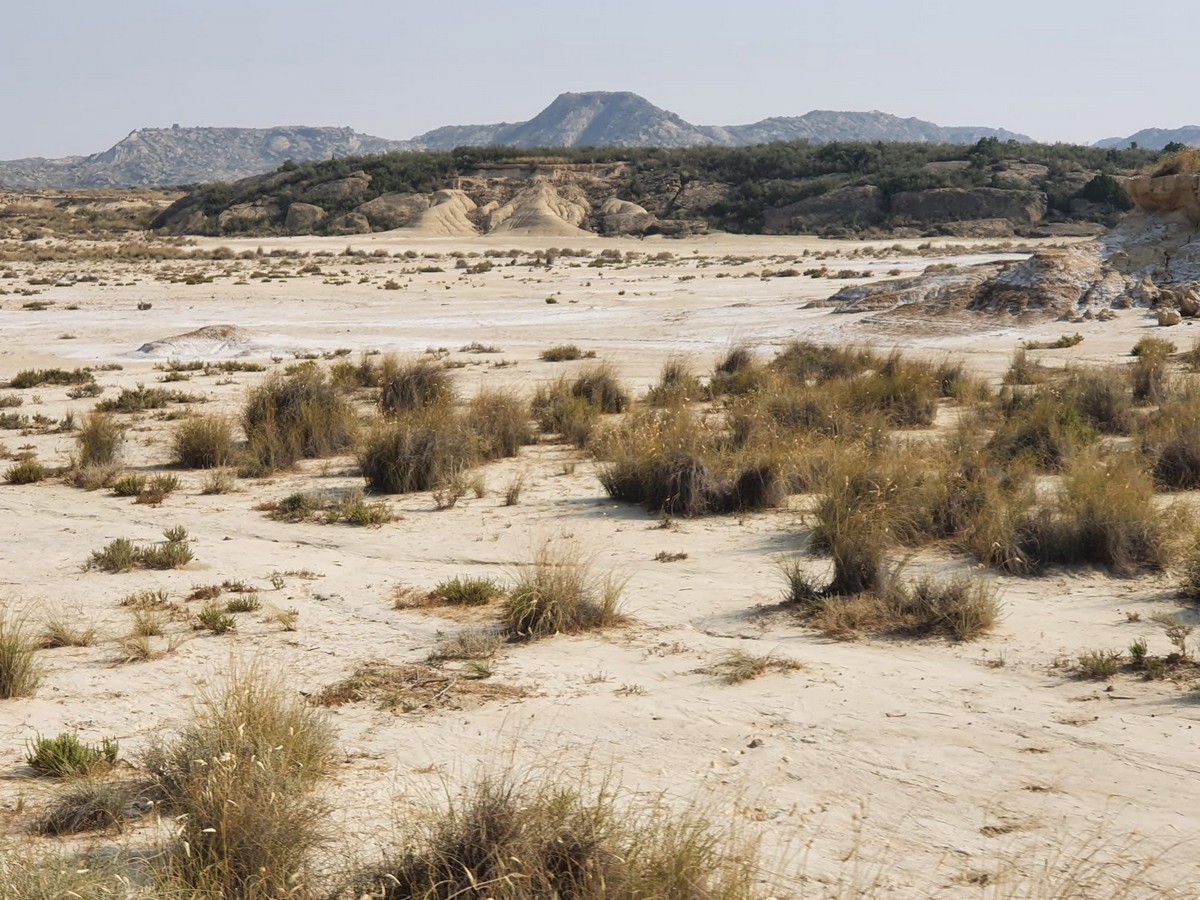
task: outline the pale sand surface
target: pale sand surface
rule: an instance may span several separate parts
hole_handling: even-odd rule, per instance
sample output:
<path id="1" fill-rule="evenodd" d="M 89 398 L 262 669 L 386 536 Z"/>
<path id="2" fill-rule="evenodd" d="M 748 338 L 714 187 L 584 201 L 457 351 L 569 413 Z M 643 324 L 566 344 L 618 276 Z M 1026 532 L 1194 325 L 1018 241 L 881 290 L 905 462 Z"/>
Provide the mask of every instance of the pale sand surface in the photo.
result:
<path id="1" fill-rule="evenodd" d="M 35 736 L 73 728 L 90 741 L 113 735 L 130 755 L 185 721 L 197 686 L 219 677 L 234 656 L 258 659 L 308 693 L 344 676 L 361 660 L 421 661 L 437 638 L 462 626 L 436 613 L 393 610 L 390 597 L 397 584 L 426 588 L 457 574 L 508 576 L 545 540 L 580 547 L 624 578 L 631 625 L 598 635 L 556 638 L 503 649 L 492 680 L 528 688 L 526 698 L 409 716 L 354 703 L 331 711 L 346 758 L 329 779 L 337 816 L 361 853 L 385 839 L 398 797 L 435 793 L 501 760 L 613 770 L 628 788 L 701 803 L 765 834 L 767 857 L 800 896 L 989 897 L 970 878 L 1003 870 L 1010 889 L 1095 847 L 1116 865 L 1156 861 L 1135 896 L 1197 896 L 1200 868 L 1186 848 L 1200 836 L 1200 716 L 1190 686 L 1122 679 L 1114 689 L 1073 679 L 1066 667 L 1085 648 L 1124 648 L 1139 635 L 1165 653 L 1161 627 L 1147 622 L 1153 610 L 1177 610 L 1167 576 L 1122 580 L 1083 571 L 1033 580 L 997 577 L 1006 616 L 995 635 L 973 643 L 824 639 L 772 607 L 780 598 L 779 558 L 803 549 L 803 497 L 771 513 L 692 520 L 664 530 L 655 516 L 605 498 L 591 461 L 567 447 L 544 444 L 482 469 L 490 492 L 436 512 L 428 493 L 387 498 L 401 519 L 378 529 L 279 523 L 251 507 L 303 489 L 360 485 L 349 458 L 301 463 L 295 472 L 241 483 L 233 495 L 201 496 L 202 472 L 178 472 L 184 487 L 157 509 L 55 483 L 0 488 L 0 599 L 34 619 L 53 608 L 94 623 L 104 637 L 96 647 L 44 651 L 47 674 L 35 698 L 0 702 L 0 798 L 16 831 L 29 819 L 14 812 L 22 796 L 36 806 L 44 790 L 24 777 L 24 745 Z M 1047 361 L 1117 361 L 1152 324 L 1141 310 L 1120 311 L 1113 322 L 1026 324 L 1011 317 L 932 320 L 801 308 L 850 282 L 822 279 L 737 277 L 746 271 L 820 266 L 912 273 L 943 257 L 782 261 L 804 253 L 851 252 L 864 245 L 811 239 L 714 236 L 684 241 L 604 241 L 592 238 L 437 240 L 384 236 L 200 242 L 205 247 L 414 251 L 422 254 L 558 246 L 674 253 L 675 262 L 598 269 L 562 256 L 550 270 L 505 265 L 467 277 L 443 259 L 444 273 L 399 275 L 427 259 L 313 259 L 327 274 L 347 270 L 348 285 L 325 285 L 321 274 L 265 283 L 168 284 L 153 277 L 165 270 L 267 269 L 273 261 L 12 266 L 16 271 L 96 272 L 104 282 L 42 289 L 54 308 L 22 312 L 15 296 L 0 298 L 0 379 L 30 366 L 120 362 L 122 371 L 97 373 L 107 392 L 160 377 L 138 346 L 210 324 L 244 328 L 253 360 L 340 348 L 410 352 L 479 342 L 500 347 L 500 355 L 453 354 L 460 391 L 507 384 L 525 391 L 581 364 L 540 362 L 537 353 L 550 344 L 571 341 L 612 361 L 639 392 L 654 380 L 665 356 L 682 352 L 706 372 L 719 352 L 742 340 L 768 353 L 792 338 L 908 347 L 919 353 L 963 355 L 977 369 L 998 376 L 1020 338 L 1081 332 L 1083 345 L 1038 356 Z M 130 621 L 117 602 L 132 591 L 164 588 L 178 600 L 196 584 L 248 580 L 269 604 L 299 611 L 299 631 L 286 632 L 260 614 L 242 614 L 235 636 L 188 634 L 176 651 L 151 662 L 120 665 L 114 640 Z M 195 561 L 183 570 L 113 575 L 80 571 L 90 552 L 119 536 L 147 542 L 178 523 L 193 535 Z M 798 660 L 805 669 L 728 687 L 697 671 L 731 648 Z M 138 416 L 126 452 L 130 468 L 166 465 L 171 424 Z M 234 374 L 169 385 L 211 398 L 204 411 L 234 410 L 257 374 Z M 65 465 L 74 447 L 70 434 L 22 435 L 8 430 L 0 439 L 11 451 L 29 444 L 46 464 Z M 92 401 L 69 401 L 64 387 L 27 390 L 21 414 L 84 412 Z M 527 474 L 519 506 L 502 507 L 503 486 L 519 471 Z M 912 570 L 966 568 L 959 559 L 921 556 Z M 317 578 L 287 577 L 276 591 L 269 574 L 309 569 Z M 682 562 L 655 562 L 658 551 L 688 553 Z M 1193 329 L 1180 326 L 1169 333 L 1182 347 Z"/>

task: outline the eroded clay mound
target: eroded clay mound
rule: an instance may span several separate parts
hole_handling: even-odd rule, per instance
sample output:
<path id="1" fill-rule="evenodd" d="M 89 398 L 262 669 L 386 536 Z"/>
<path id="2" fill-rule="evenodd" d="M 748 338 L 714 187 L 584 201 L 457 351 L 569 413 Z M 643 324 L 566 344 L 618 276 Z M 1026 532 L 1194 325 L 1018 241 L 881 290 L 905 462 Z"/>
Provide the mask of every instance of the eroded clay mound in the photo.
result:
<path id="1" fill-rule="evenodd" d="M 199 328 L 192 331 L 143 344 L 136 352 L 154 358 L 189 360 L 239 356 L 253 351 L 252 337 L 243 329 L 230 325 L 213 325 Z"/>
<path id="2" fill-rule="evenodd" d="M 984 284 L 996 277 L 999 270 L 1013 264 L 989 263 L 975 266 L 959 267 L 929 275 L 921 275 L 844 288 L 833 297 L 837 305 L 834 311 L 848 313 L 886 310 L 914 304 L 927 304 L 930 308 L 953 309 L 965 308 Z"/>
<path id="3" fill-rule="evenodd" d="M 418 213 L 404 229 L 427 237 L 467 237 L 479 235 L 479 231 L 471 220 L 471 215 L 476 209 L 476 204 L 465 192 L 458 190 L 442 190 L 433 194 L 430 200 L 430 206 Z"/>
<path id="4" fill-rule="evenodd" d="M 508 203 L 493 210 L 486 216 L 485 225 L 487 233 L 528 236 L 562 237 L 587 236 L 587 232 L 580 227 L 590 213 L 590 206 L 585 196 L 576 190 L 567 191 L 564 197 L 548 181 L 537 179 L 533 184 L 517 193 Z"/>

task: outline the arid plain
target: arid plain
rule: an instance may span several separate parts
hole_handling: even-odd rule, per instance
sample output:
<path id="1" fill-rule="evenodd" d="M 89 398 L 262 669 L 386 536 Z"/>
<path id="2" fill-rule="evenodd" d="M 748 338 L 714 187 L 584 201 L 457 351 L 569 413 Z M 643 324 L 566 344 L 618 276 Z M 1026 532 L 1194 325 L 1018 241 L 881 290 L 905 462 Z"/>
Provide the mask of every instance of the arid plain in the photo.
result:
<path id="1" fill-rule="evenodd" d="M 1067 323 L 968 313 L 939 316 L 839 312 L 822 302 L 844 285 L 923 271 L 928 265 L 1021 257 L 1030 244 L 958 241 L 855 242 L 714 235 L 681 240 L 428 238 L 398 232 L 348 238 L 201 240 L 184 247 L 226 255 L 133 262 L 101 258 L 0 264 L 0 383 L 24 369 L 93 367 L 104 399 L 144 384 L 194 396 L 161 410 L 117 415 L 128 428 L 122 464 L 130 473 L 176 475 L 180 485 L 157 505 L 74 486 L 60 473 L 32 485 L 0 485 L 0 603 L 35 628 L 49 614 L 97 631 L 93 645 L 38 651 L 45 674 L 34 696 L 0 702 L 0 799 L 5 830 L 18 841 L 54 842 L 26 835 L 52 789 L 24 761 L 35 737 L 73 730 L 90 742 L 116 737 L 127 759 L 188 719 L 197 690 L 220 681 L 234 660 L 258 661 L 311 699 L 370 661 L 422 665 L 442 639 L 496 621 L 495 608 L 397 608 L 396 599 L 461 575 L 512 582 L 543 546 L 570 548 L 622 579 L 625 623 L 601 631 L 500 644 L 482 674 L 453 661 L 430 667 L 438 689 L 420 687 L 388 708 L 368 696 L 327 710 L 338 734 L 338 761 L 325 786 L 339 834 L 335 848 L 368 858 L 406 816 L 492 765 L 608 773 L 631 793 L 702 806 L 710 817 L 762 841 L 763 881 L 777 897 L 1193 897 L 1200 872 L 1191 848 L 1200 835 L 1196 694 L 1190 670 L 1156 681 L 1122 671 L 1107 681 L 1080 678 L 1079 654 L 1146 641 L 1154 654 L 1170 649 L 1156 612 L 1195 621 L 1176 595 L 1171 569 L 1122 578 L 1079 566 L 1027 578 L 983 568 L 944 547 L 903 553 L 909 574 L 963 572 L 994 584 L 1003 614 L 993 632 L 969 641 L 872 635 L 840 640 L 813 628 L 785 604 L 781 563 L 792 559 L 823 580 L 830 558 L 808 550 L 812 496 L 796 493 L 774 510 L 672 519 L 607 497 L 590 453 L 545 434 L 514 457 L 478 466 L 482 485 L 441 510 L 430 492 L 375 496 L 396 518 L 371 527 L 280 521 L 268 509 L 293 493 L 362 487 L 353 454 L 306 460 L 265 477 L 239 478 L 232 493 L 203 494 L 207 472 L 172 467 L 171 433 L 187 410 L 237 416 L 250 387 L 309 358 L 323 369 L 376 351 L 446 363 L 462 399 L 496 386 L 525 395 L 589 363 L 540 359 L 547 347 L 570 343 L 613 365 L 634 397 L 645 395 L 668 357 L 685 357 L 702 377 L 734 346 L 746 346 L 765 362 L 792 340 L 901 350 L 917 359 L 961 359 L 996 388 L 1021 342 L 1079 332 L 1082 343 L 1036 355 L 1046 365 L 1127 364 L 1136 340 L 1165 334 L 1186 350 L 1193 326 L 1159 329 L 1145 309 L 1119 309 L 1111 320 Z M 53 471 L 68 469 L 77 439 L 60 421 L 89 411 L 97 399 L 70 399 L 68 385 L 0 389 L 22 403 L 4 411 L 27 419 L 0 433 L 6 455 L 31 454 Z M 186 527 L 194 560 L 178 570 L 109 573 L 86 569 L 90 555 L 118 537 L 153 543 L 169 527 Z M 262 602 L 222 635 L 194 628 L 196 586 L 238 582 Z M 120 601 L 140 591 L 163 591 L 174 608 L 148 660 L 131 660 L 122 643 L 132 620 Z M 169 824 L 151 813 L 116 832 L 70 837 L 69 847 L 149 846 Z M 800 665 L 730 685 L 714 669 L 732 650 Z M 182 370 L 166 385 L 172 362 L 259 362 L 265 371 Z M 963 409 L 941 400 L 935 428 L 952 430 Z M 373 415 L 373 392 L 355 393 L 362 416 Z M 520 479 L 519 498 L 506 506 L 506 490 Z"/>

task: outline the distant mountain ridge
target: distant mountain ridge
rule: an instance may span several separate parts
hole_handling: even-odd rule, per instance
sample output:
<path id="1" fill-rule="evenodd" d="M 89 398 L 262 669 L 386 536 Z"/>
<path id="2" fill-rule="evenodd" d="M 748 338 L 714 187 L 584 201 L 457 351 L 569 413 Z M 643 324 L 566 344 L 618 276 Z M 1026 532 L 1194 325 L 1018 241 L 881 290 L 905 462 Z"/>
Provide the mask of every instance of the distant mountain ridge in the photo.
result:
<path id="1" fill-rule="evenodd" d="M 571 147 L 586 146 L 659 146 L 669 148 L 709 145 L 741 146 L 779 141 L 807 140 L 814 143 L 865 141 L 938 143 L 974 143 L 983 137 L 1030 142 L 1030 137 L 1003 129 L 984 127 L 944 127 L 916 118 L 904 119 L 878 111 L 864 112 L 813 111 L 799 117 L 774 117 L 746 125 L 722 126 L 694 126 L 676 114 L 660 108 L 636 94 L 625 92 L 562 93 L 544 110 L 527 122 L 440 128 L 411 139 L 413 149 L 450 150 L 457 146 Z"/>
<path id="2" fill-rule="evenodd" d="M 1134 143 L 1141 148 L 1151 150 L 1161 150 L 1169 144 L 1177 143 L 1200 148 L 1200 126 L 1193 125 L 1172 129 L 1147 128 L 1126 137 L 1108 138 L 1097 142 L 1094 146 L 1105 148 L 1125 148 Z"/>
<path id="3" fill-rule="evenodd" d="M 798 117 L 777 117 L 738 126 L 696 126 L 630 92 L 563 93 L 528 122 L 445 126 L 402 142 L 359 133 L 349 128 L 281 127 L 259 129 L 192 127 L 138 129 L 106 151 L 85 157 L 37 158 L 0 162 L 0 189 L 131 187 L 152 187 L 235 180 L 276 169 L 288 159 L 299 162 L 392 151 L 447 151 L 459 146 L 503 145 L 519 147 L 654 146 L 669 148 L 710 145 L 732 146 L 802 140 L 815 143 L 867 141 L 971 144 L 984 137 L 1029 142 L 1029 137 L 1002 129 L 981 127 L 945 127 L 914 118 L 904 119 L 881 112 L 814 111 Z"/>
<path id="4" fill-rule="evenodd" d="M 274 169 L 289 159 L 300 162 L 410 148 L 406 142 L 392 141 L 337 127 L 282 126 L 262 129 L 201 127 L 150 128 L 135 130 L 108 150 L 90 156 L 55 159 L 33 158 L 0 162 L 0 188 L 20 190 L 43 188 L 157 187 L 216 181 L 230 181 Z"/>

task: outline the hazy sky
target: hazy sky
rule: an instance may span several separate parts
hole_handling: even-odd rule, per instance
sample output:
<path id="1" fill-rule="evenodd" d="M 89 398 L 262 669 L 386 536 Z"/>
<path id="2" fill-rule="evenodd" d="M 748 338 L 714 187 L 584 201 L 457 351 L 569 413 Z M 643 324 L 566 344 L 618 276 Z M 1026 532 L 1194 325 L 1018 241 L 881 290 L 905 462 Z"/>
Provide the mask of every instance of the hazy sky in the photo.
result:
<path id="1" fill-rule="evenodd" d="M 4 3 L 0 44 L 0 158 L 85 154 L 105 149 L 137 127 L 184 125 L 268 126 L 281 124 L 342 125 L 400 140 L 441 125 L 526 120 L 564 91 L 631 90 L 697 124 L 738 124 L 815 109 L 880 110 L 949 125 L 1001 126 L 1047 140 L 1090 142 L 1151 126 L 1172 127 L 1200 122 L 1200 105 L 1194 85 L 1200 3 L 1190 0 L 1132 3 L 1113 0 L 826 0 L 688 0 L 604 0 L 592 3 L 540 0 L 464 0 L 414 3 L 407 0 L 50 0 L 19 2 Z"/>

